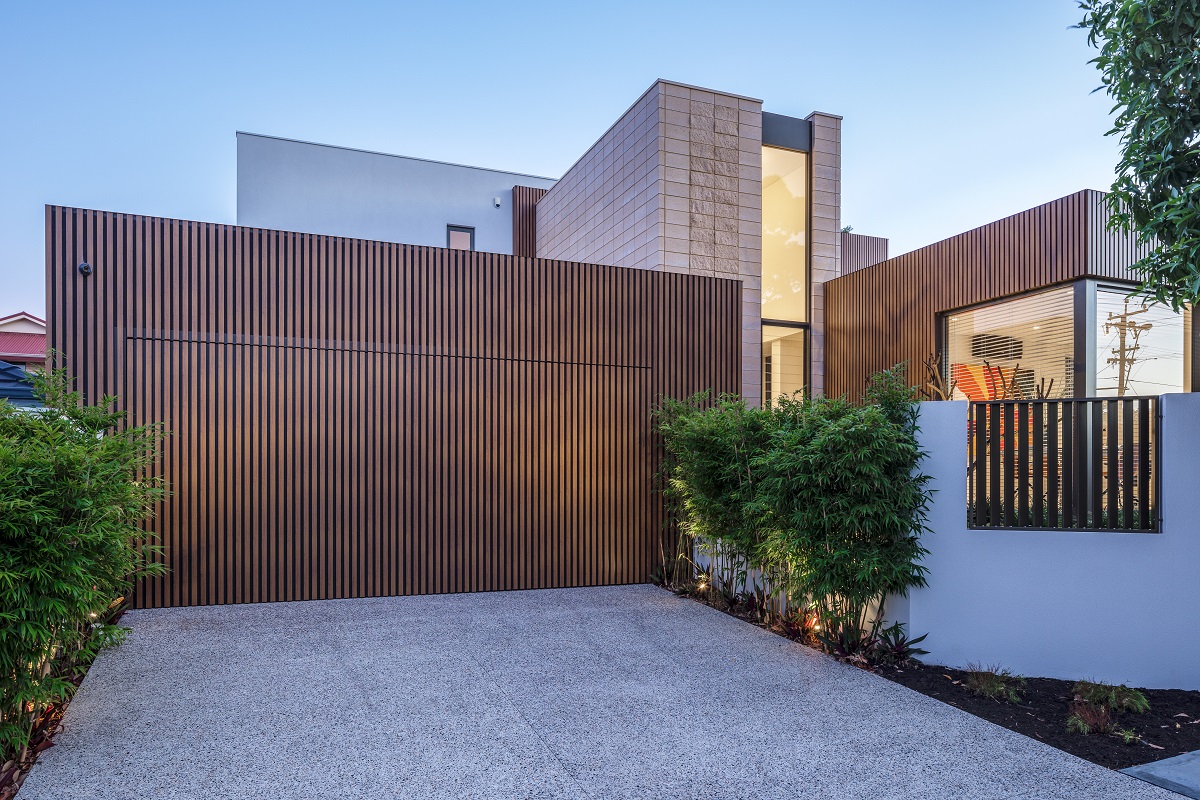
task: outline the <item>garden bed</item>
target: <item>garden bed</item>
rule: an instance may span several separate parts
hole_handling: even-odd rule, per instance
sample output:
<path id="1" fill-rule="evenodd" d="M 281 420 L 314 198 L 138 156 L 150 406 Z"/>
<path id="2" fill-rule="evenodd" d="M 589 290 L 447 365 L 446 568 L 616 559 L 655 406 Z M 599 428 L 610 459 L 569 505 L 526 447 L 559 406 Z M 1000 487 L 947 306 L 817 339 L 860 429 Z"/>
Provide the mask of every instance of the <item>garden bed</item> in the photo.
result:
<path id="1" fill-rule="evenodd" d="M 1134 730 L 1140 739 L 1130 744 L 1113 734 L 1082 734 L 1069 731 L 1066 724 L 1075 682 L 1048 678 L 1024 678 L 1020 702 L 1011 703 L 978 695 L 968 688 L 965 671 L 910 661 L 902 665 L 859 666 L 890 680 L 991 722 L 1107 768 L 1120 769 L 1200 750 L 1200 691 L 1142 689 L 1150 708 L 1144 713 L 1122 713 L 1118 719 L 1119 727 Z M 819 649 L 816 642 L 790 636 L 778 628 L 761 622 L 754 607 L 747 604 L 724 605 L 719 596 L 711 603 L 706 592 L 675 590 L 676 594 L 695 600 L 794 641 Z"/>
<path id="2" fill-rule="evenodd" d="M 1140 741 L 1126 745 L 1118 736 L 1099 734 L 1084 735 L 1067 730 L 1068 704 L 1072 698 L 1074 681 L 1045 678 L 1026 678 L 1020 703 L 1010 703 L 977 695 L 966 687 L 966 672 L 914 662 L 901 666 L 882 666 L 872 670 L 888 679 L 1011 730 L 1036 739 L 1091 762 L 1114 769 L 1123 769 L 1200 749 L 1200 691 L 1141 689 L 1151 707 L 1143 714 L 1122 714 L 1120 724 L 1133 730 L 1141 737 Z"/>
<path id="3" fill-rule="evenodd" d="M 0 800 L 11 800 L 20 789 L 22 784 L 41 752 L 54 745 L 54 736 L 60 731 L 62 720 L 70 699 L 51 704 L 39 716 L 33 726 L 33 732 L 24 755 L 18 760 L 13 760 L 0 766 Z M 71 681 L 78 688 L 83 676 L 81 675 Z"/>

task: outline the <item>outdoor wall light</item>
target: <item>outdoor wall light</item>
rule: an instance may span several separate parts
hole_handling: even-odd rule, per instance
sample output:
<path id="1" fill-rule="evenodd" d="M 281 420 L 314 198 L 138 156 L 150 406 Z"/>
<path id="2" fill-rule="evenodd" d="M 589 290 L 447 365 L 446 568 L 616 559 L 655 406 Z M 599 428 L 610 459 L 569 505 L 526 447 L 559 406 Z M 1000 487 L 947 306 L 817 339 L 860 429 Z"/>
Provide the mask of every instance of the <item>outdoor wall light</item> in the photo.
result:
<path id="1" fill-rule="evenodd" d="M 93 267 L 88 262 L 84 261 L 79 264 L 77 268 L 79 273 L 84 276 L 90 276 L 93 272 Z"/>

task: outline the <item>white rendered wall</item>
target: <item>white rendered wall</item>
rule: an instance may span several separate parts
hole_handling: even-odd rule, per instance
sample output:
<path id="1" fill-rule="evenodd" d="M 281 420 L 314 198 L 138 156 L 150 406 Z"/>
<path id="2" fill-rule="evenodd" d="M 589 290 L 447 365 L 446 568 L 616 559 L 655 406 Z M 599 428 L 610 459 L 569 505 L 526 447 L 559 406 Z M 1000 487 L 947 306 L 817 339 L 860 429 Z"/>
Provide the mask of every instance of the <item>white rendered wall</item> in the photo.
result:
<path id="1" fill-rule="evenodd" d="M 512 191 L 514 184 L 548 189 L 556 183 L 552 179 L 276 138 L 238 132 L 237 137 L 237 221 L 239 225 L 441 247 L 445 247 L 447 224 L 475 227 L 475 250 L 512 254 Z"/>
<path id="2" fill-rule="evenodd" d="M 1162 396 L 1161 464 L 1163 525 L 1161 533 L 1131 534 L 1080 532 L 967 530 L 966 521 L 967 402 L 929 402 L 921 404 L 920 439 L 929 456 L 923 465 L 936 491 L 929 524 L 934 532 L 925 537 L 929 586 L 912 592 L 907 602 L 892 600 L 887 616 L 908 621 L 911 635 L 927 633 L 925 662 L 963 668 L 968 662 L 1001 665 L 1021 675 L 1070 679 L 1089 678 L 1141 687 L 1200 689 L 1200 465 L 1200 394 L 1171 394 Z"/>

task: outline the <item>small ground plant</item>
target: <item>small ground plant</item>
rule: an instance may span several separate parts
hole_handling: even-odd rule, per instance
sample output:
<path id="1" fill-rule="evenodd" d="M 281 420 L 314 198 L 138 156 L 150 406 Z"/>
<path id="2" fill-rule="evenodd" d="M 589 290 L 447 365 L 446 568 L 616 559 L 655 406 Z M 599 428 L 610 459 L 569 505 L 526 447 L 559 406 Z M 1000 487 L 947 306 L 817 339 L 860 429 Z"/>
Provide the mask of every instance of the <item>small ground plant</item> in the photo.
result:
<path id="1" fill-rule="evenodd" d="M 983 665 L 971 663 L 967 665 L 965 682 L 968 689 L 978 695 L 992 699 L 1015 704 L 1020 702 L 1025 685 L 1025 680 L 998 665 Z"/>
<path id="2" fill-rule="evenodd" d="M 1069 704 L 1067 730 L 1084 735 L 1113 733 L 1129 744 L 1141 739 L 1134 730 L 1117 728 L 1117 717 L 1123 713 L 1144 713 L 1149 710 L 1149 704 L 1144 694 L 1124 685 L 1112 685 L 1101 682 L 1078 681 L 1073 688 L 1073 697 Z"/>

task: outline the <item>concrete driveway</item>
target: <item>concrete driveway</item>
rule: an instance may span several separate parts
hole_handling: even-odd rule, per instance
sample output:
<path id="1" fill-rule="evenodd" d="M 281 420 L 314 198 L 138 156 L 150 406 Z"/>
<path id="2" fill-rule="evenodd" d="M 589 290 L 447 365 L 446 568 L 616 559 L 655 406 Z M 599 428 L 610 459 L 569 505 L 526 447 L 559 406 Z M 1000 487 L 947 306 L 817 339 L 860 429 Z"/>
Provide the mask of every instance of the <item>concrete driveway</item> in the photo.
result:
<path id="1" fill-rule="evenodd" d="M 125 646 L 100 658 L 70 708 L 58 746 L 44 753 L 19 796 L 20 800 L 188 798 L 939 798 L 1175 798 L 1180 796 L 1080 760 L 655 587 L 628 587 L 217 607 L 134 612 L 124 618 L 134 630 Z"/>

